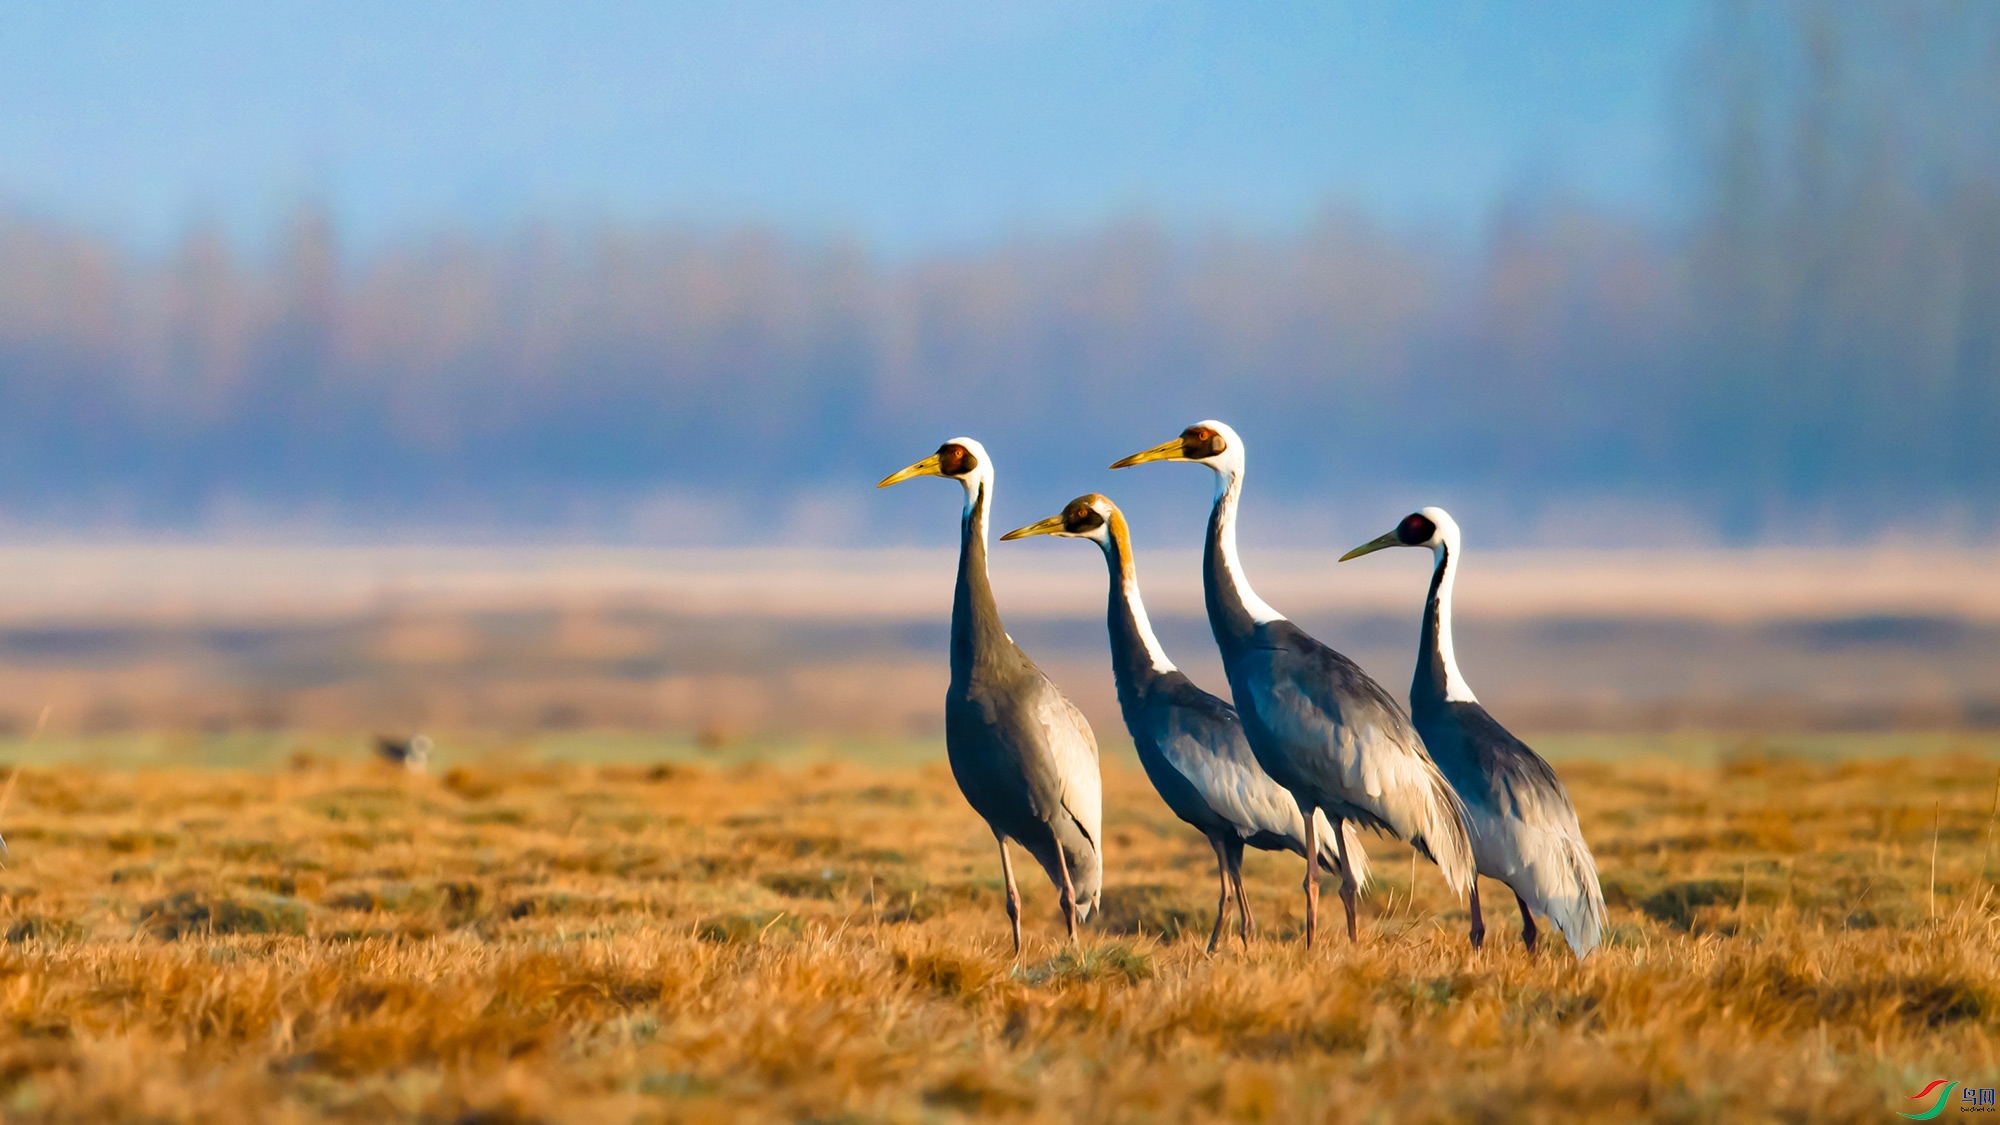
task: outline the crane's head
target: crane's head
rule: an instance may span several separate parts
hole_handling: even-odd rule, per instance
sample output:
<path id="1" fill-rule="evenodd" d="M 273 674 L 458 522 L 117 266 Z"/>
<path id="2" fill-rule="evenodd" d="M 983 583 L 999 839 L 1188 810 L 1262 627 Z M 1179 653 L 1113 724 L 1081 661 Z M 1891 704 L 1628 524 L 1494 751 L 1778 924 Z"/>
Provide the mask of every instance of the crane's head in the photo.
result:
<path id="1" fill-rule="evenodd" d="M 1176 438 L 1114 462 L 1110 467 L 1115 469 L 1156 461 L 1178 461 L 1198 463 L 1207 466 L 1226 479 L 1240 476 L 1244 463 L 1243 443 L 1237 433 L 1221 421 L 1206 420 L 1188 427 Z"/>
<path id="2" fill-rule="evenodd" d="M 1459 540 L 1459 529 L 1452 517 L 1440 507 L 1426 507 L 1407 516 L 1390 532 L 1347 552 L 1339 561 L 1346 561 L 1390 547 L 1428 547 L 1435 552 L 1456 550 Z"/>
<path id="3" fill-rule="evenodd" d="M 933 454 L 886 477 L 877 484 L 879 489 L 921 476 L 941 476 L 956 480 L 967 490 L 968 503 L 981 485 L 992 480 L 991 462 L 984 447 L 973 439 L 961 437 L 946 442 Z"/>
<path id="4" fill-rule="evenodd" d="M 1003 535 L 1003 541 L 1042 535 L 1087 539 L 1104 546 L 1110 542 L 1113 521 L 1122 521 L 1122 516 L 1115 504 L 1104 495 L 1092 493 L 1076 497 L 1060 513 Z"/>

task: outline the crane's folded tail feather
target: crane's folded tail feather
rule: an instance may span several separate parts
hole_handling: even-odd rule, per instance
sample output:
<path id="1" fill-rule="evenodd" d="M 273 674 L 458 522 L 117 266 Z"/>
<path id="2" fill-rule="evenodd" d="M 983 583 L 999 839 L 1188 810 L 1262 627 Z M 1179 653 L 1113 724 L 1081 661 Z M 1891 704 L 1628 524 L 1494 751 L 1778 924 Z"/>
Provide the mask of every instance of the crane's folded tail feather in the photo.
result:
<path id="1" fill-rule="evenodd" d="M 1101 847 L 1084 818 L 1065 808 L 1080 841 L 1088 846 L 1066 848 L 1065 856 L 1070 870 L 1072 886 L 1076 894 L 1079 923 L 1086 921 L 1092 911 L 1101 901 L 1103 879 L 1103 865 Z"/>
<path id="2" fill-rule="evenodd" d="M 1594 859 L 1573 818 L 1553 826 L 1539 825 L 1521 817 L 1493 817 L 1480 820 L 1481 853 L 1491 870 L 1485 872 L 1508 883 L 1528 908 L 1551 919 L 1580 960 L 1599 945 L 1607 922 L 1604 899 Z"/>
<path id="3" fill-rule="evenodd" d="M 1566 834 L 1553 834 L 1554 861 L 1540 870 L 1542 902 L 1537 904 L 1558 928 L 1579 960 L 1585 958 L 1600 944 L 1607 919 L 1604 899 L 1593 856 L 1581 838 Z"/>

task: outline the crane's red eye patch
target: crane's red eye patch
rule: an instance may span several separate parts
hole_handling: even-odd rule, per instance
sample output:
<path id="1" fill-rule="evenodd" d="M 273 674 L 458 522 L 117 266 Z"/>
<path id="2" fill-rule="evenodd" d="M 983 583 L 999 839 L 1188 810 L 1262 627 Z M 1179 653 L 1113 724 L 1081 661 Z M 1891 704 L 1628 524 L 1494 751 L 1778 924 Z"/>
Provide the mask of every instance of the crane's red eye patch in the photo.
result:
<path id="1" fill-rule="evenodd" d="M 939 467 L 946 476 L 960 476 L 978 467 L 978 459 L 966 447 L 953 443 L 947 443 L 938 450 Z"/>
<path id="2" fill-rule="evenodd" d="M 1396 535 L 1401 543 L 1414 546 L 1426 544 L 1436 535 L 1436 526 L 1431 520 L 1419 513 L 1412 513 L 1399 524 Z"/>
<path id="3" fill-rule="evenodd" d="M 1228 448 L 1227 442 L 1220 433 L 1208 427 L 1202 426 L 1193 426 L 1184 430 L 1182 437 L 1183 455 L 1190 459 L 1197 460 L 1220 454 Z"/>

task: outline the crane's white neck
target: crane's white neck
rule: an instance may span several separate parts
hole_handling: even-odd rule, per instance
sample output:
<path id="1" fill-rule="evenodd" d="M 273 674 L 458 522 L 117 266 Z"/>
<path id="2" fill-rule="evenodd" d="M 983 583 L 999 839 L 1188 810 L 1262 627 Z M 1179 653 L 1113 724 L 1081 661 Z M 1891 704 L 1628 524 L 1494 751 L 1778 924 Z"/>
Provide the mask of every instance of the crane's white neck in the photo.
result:
<path id="1" fill-rule="evenodd" d="M 1444 528 L 1432 547 L 1435 568 L 1429 609 L 1434 621 L 1433 654 L 1442 682 L 1444 699 L 1449 702 L 1477 702 L 1456 664 L 1451 620 L 1452 598 L 1460 551 L 1459 538 L 1454 527 Z"/>
<path id="2" fill-rule="evenodd" d="M 1215 502 L 1218 524 L 1218 544 L 1224 578 L 1230 585 L 1245 611 L 1256 624 L 1266 624 L 1286 618 L 1257 595 L 1249 584 L 1240 561 L 1237 546 L 1236 520 L 1242 485 L 1242 470 L 1239 458 L 1236 464 L 1210 465 L 1216 471 L 1217 485 Z"/>

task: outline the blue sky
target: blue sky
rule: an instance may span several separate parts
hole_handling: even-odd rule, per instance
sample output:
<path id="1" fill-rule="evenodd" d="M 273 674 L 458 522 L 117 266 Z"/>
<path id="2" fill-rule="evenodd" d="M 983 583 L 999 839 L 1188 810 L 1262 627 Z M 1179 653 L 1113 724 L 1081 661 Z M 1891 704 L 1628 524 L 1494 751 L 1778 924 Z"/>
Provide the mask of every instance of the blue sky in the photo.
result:
<path id="1" fill-rule="evenodd" d="M 0 207 L 81 225 L 144 248 L 165 248 L 193 221 L 217 222 L 254 243 L 305 200 L 329 206 L 350 246 L 365 247 L 447 227 L 500 232 L 528 219 L 759 223 L 812 234 L 851 233 L 890 253 L 919 252 L 1026 231 L 1067 229 L 1139 212 L 1176 225 L 1296 226 L 1328 203 L 1359 206 L 1396 223 L 1472 226 L 1512 192 L 1554 189 L 1623 210 L 1669 213 L 1674 199 L 1671 104 L 1678 63 L 1699 15 L 1689 3 L 1145 4 L 621 3 L 30 4 L 0 1 Z"/>

